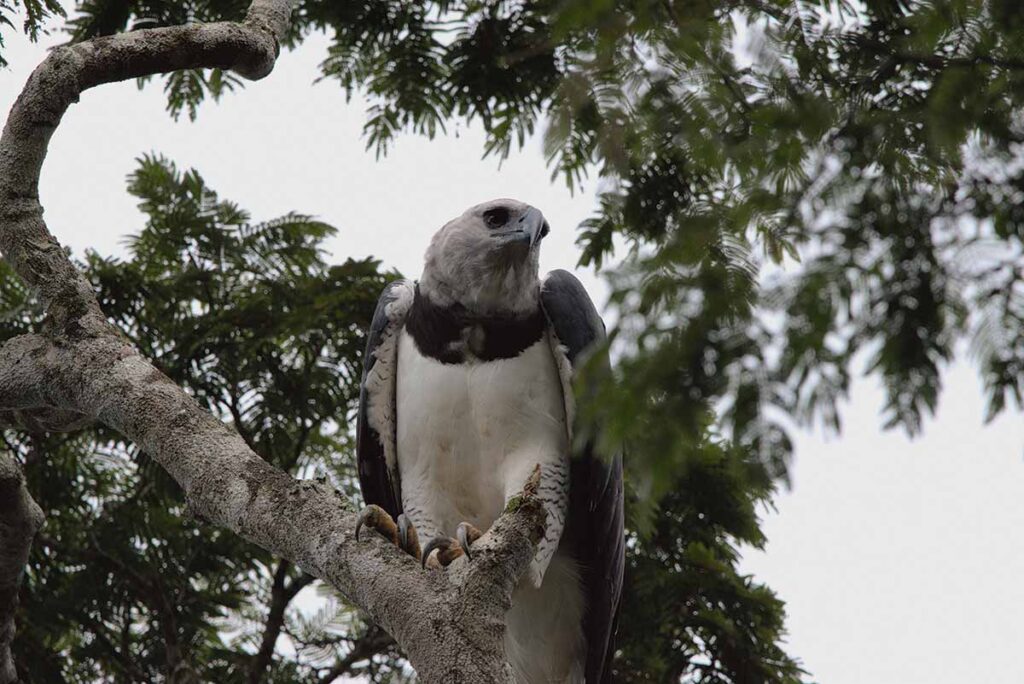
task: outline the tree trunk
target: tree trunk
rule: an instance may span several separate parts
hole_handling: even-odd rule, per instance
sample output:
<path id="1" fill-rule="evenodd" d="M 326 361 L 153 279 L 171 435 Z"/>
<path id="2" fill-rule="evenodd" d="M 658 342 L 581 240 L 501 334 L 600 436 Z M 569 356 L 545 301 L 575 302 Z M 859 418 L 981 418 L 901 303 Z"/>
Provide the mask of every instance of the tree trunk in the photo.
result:
<path id="1" fill-rule="evenodd" d="M 11 684 L 18 681 L 10 646 L 15 634 L 14 616 L 18 601 L 18 590 L 33 538 L 43 523 L 43 513 L 28 493 L 20 468 L 12 454 L 0 452 L 0 684 Z"/>
<path id="2" fill-rule="evenodd" d="M 352 505 L 337 492 L 319 482 L 297 480 L 261 460 L 233 430 L 215 418 L 145 359 L 105 318 L 90 287 L 46 227 L 38 199 L 38 178 L 49 140 L 63 114 L 83 90 L 105 83 L 188 68 L 227 68 L 253 80 L 266 76 L 272 69 L 289 24 L 292 0 L 254 0 L 244 21 L 141 30 L 56 48 L 31 76 L 8 118 L 0 144 L 0 251 L 21 278 L 38 292 L 47 312 L 42 334 L 16 337 L 0 347 L 0 425 L 72 429 L 95 419 L 123 433 L 163 466 L 182 487 L 191 512 L 198 518 L 231 530 L 334 586 L 393 636 L 424 682 L 511 682 L 511 671 L 503 652 L 504 617 L 511 595 L 543 532 L 544 516 L 532 480 L 524 491 L 524 505 L 500 518 L 487 535 L 475 544 L 472 564 L 460 559 L 444 571 L 427 571 L 383 538 L 353 539 L 356 517 Z M 30 543 L 43 518 L 25 489 L 16 464 L 0 460 L 0 579 L 0 684 L 15 681 L 8 650 L 13 631 L 13 602 Z"/>

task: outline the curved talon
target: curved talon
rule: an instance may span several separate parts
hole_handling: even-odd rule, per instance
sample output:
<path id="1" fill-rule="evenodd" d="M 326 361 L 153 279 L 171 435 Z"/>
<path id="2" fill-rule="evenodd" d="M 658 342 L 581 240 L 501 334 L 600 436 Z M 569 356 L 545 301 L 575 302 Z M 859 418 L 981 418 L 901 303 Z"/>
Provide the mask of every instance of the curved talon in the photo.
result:
<path id="1" fill-rule="evenodd" d="M 460 546 L 468 561 L 472 561 L 472 556 L 470 552 L 470 547 L 471 541 L 469 538 L 469 524 L 464 522 L 458 525 L 456 532 L 456 536 Z"/>
<path id="2" fill-rule="evenodd" d="M 424 548 L 422 554 L 421 562 L 422 568 L 426 568 L 427 561 L 430 555 L 434 550 L 441 549 L 445 549 L 450 546 L 451 540 L 445 537 L 434 537 Z"/>
<path id="3" fill-rule="evenodd" d="M 400 513 L 397 519 L 396 542 L 400 548 L 417 560 L 421 559 L 421 549 L 417 530 L 411 519 L 406 514 Z"/>
<path id="4" fill-rule="evenodd" d="M 399 541 L 402 548 L 407 550 L 409 547 L 409 529 L 411 525 L 410 521 L 404 513 L 399 515 L 397 520 Z"/>

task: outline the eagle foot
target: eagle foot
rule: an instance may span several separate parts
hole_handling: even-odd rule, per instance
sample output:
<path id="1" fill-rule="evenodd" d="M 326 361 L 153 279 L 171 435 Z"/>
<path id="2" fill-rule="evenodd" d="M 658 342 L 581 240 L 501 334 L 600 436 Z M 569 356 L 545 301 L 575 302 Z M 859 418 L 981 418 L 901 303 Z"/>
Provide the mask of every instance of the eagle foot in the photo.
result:
<path id="1" fill-rule="evenodd" d="M 365 526 L 376 531 L 397 546 L 415 558 L 420 560 L 421 552 L 417 532 L 409 519 L 404 513 L 399 515 L 397 523 L 388 512 L 376 505 L 371 504 L 363 508 L 359 515 L 355 530 L 355 537 L 358 542 L 360 529 Z"/>
<path id="2" fill-rule="evenodd" d="M 458 525 L 455 538 L 440 536 L 434 538 L 424 547 L 421 562 L 425 569 L 429 562 L 432 567 L 438 566 L 446 567 L 457 558 L 464 555 L 471 561 L 472 557 L 470 550 L 471 544 L 481 537 L 483 533 L 478 528 L 467 522 L 463 522 Z M 438 551 L 436 560 L 430 557 L 434 549 Z"/>

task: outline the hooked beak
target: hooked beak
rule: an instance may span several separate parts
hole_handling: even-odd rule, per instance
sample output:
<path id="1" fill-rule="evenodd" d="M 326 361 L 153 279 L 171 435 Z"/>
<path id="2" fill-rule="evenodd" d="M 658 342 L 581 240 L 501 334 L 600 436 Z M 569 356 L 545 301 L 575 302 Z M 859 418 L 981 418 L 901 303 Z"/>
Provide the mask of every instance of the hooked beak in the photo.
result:
<path id="1" fill-rule="evenodd" d="M 495 234 L 494 237 L 501 239 L 504 244 L 519 247 L 526 247 L 529 252 L 549 231 L 549 226 L 542 213 L 533 207 L 529 207 L 508 230 Z"/>
<path id="2" fill-rule="evenodd" d="M 535 208 L 529 207 L 518 220 L 519 227 L 525 232 L 524 240 L 528 240 L 529 247 L 532 249 L 549 231 L 549 227 L 542 213 Z"/>

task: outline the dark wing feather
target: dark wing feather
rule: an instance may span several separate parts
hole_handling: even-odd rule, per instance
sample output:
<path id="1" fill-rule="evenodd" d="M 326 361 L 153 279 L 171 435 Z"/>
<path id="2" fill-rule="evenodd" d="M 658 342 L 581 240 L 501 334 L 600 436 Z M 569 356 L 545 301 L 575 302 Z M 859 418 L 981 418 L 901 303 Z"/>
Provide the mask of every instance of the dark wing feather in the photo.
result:
<path id="1" fill-rule="evenodd" d="M 569 514 L 565 534 L 581 567 L 585 590 L 587 610 L 583 624 L 587 643 L 586 684 L 603 684 L 610 680 L 610 662 L 614 652 L 614 639 L 623 582 L 625 546 L 623 513 L 624 489 L 621 453 L 607 460 L 596 453 L 593 444 L 586 443 L 571 463 Z M 562 269 L 549 273 L 542 285 L 541 300 L 548 319 L 571 364 L 575 365 L 582 353 L 605 337 L 604 325 L 581 283 L 571 274 Z M 564 391 L 571 392 L 572 387 L 563 387 Z"/>
<path id="2" fill-rule="evenodd" d="M 380 506 L 395 518 L 402 512 L 398 468 L 388 466 L 387 452 L 395 453 L 395 411 L 394 396 L 397 365 L 397 338 L 404 324 L 413 288 L 409 282 L 400 280 L 389 284 L 380 295 L 368 335 L 360 392 L 360 401 L 357 422 L 357 456 L 359 480 L 364 502 Z M 376 407 L 376 421 L 370 415 Z"/>

